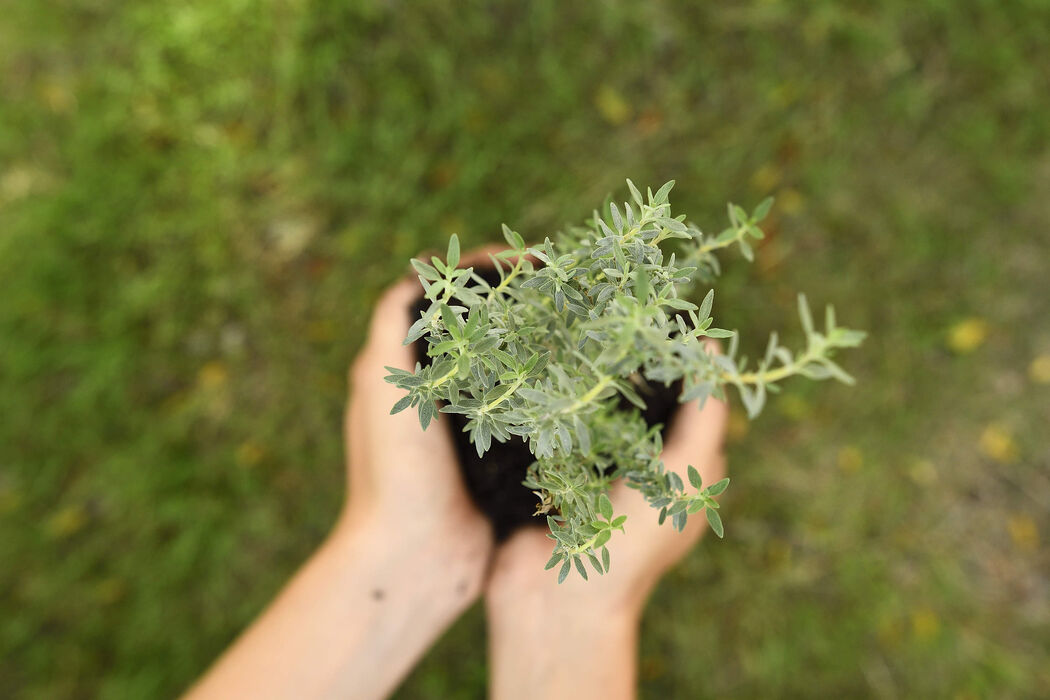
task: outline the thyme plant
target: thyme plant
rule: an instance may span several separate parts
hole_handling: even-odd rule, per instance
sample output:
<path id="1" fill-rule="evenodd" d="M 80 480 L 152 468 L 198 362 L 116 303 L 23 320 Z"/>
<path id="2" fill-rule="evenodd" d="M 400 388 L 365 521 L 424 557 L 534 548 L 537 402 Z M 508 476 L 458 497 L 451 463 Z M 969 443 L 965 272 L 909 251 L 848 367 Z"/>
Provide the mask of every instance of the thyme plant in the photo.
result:
<path id="1" fill-rule="evenodd" d="M 639 389 L 643 380 L 666 385 L 681 381 L 681 403 L 725 398 L 725 386 L 735 387 L 750 418 L 756 416 L 780 382 L 794 375 L 852 383 L 851 377 L 831 359 L 837 349 L 857 346 L 866 334 L 838 326 L 832 306 L 827 307 L 823 331 L 817 331 L 804 295 L 797 302 L 806 345 L 794 351 L 780 345 L 773 333 L 761 358 L 754 362 L 738 355 L 738 334 L 712 325 L 713 288 L 696 305 L 686 298 L 697 283 L 710 287 L 721 270 L 715 252 L 736 245 L 747 260 L 753 259 L 752 241 L 764 238 L 758 225 L 773 204 L 767 198 L 750 213 L 731 203 L 728 208 L 730 226 L 716 235 L 707 235 L 680 215 L 672 215 L 668 197 L 674 181 L 644 195 L 628 180 L 631 202 L 610 204 L 607 215 L 595 211 L 590 221 L 530 248 L 517 232 L 502 226 L 508 249 L 490 257 L 499 279 L 490 283 L 471 268 L 461 269 L 458 237 L 450 238 L 446 259 L 412 260 L 430 305 L 412 325 L 405 344 L 425 338 L 431 363 L 411 371 L 388 367 L 388 381 L 407 391 L 391 412 L 415 408 L 424 430 L 439 412 L 464 414 L 470 439 L 480 456 L 496 441 L 523 438 L 535 458 L 524 481 L 538 496 L 537 514 L 546 513 L 554 550 L 546 568 L 560 567 L 558 579 L 564 581 L 573 566 L 585 580 L 587 563 L 601 575 L 611 565 L 607 543 L 615 530 L 623 530 L 626 516 L 615 514 L 607 494 L 611 481 L 621 478 L 644 495 L 659 519 L 682 531 L 689 516 L 703 510 L 715 534 L 724 536 L 717 499 L 730 480 L 704 485 L 696 468 L 688 467 L 688 485 L 662 465 L 660 426 L 649 427 L 638 411 L 623 410 L 621 397 L 640 408 L 646 407 Z M 725 354 L 713 354 L 705 339 L 728 338 Z"/>

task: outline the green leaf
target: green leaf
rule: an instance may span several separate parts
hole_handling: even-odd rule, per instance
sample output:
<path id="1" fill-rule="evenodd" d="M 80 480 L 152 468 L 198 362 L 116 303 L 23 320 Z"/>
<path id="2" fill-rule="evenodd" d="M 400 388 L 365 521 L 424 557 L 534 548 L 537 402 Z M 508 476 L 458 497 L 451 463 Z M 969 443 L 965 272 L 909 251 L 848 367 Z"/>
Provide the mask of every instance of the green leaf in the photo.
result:
<path id="1" fill-rule="evenodd" d="M 506 225 L 506 224 L 502 224 L 502 231 L 505 239 L 508 245 L 515 250 L 522 251 L 525 249 L 525 244 L 523 239 L 520 234 L 512 230 Z"/>
<path id="2" fill-rule="evenodd" d="M 453 233 L 450 239 L 446 258 L 448 267 L 451 268 L 455 268 L 458 266 L 460 259 L 460 247 L 458 235 Z"/>
<path id="3" fill-rule="evenodd" d="M 805 294 L 801 293 L 798 296 L 798 309 L 800 320 L 807 338 L 814 334 L 814 328 L 812 316 L 810 310 Z"/>
<path id="4" fill-rule="evenodd" d="M 426 263 L 416 259 L 411 259 L 410 263 L 420 276 L 427 280 L 434 281 L 441 279 L 441 276 L 434 267 Z"/>
<path id="5" fill-rule="evenodd" d="M 701 304 L 697 315 L 700 324 L 710 318 L 713 305 L 714 289 L 710 289 Z"/>
<path id="6" fill-rule="evenodd" d="M 702 479 L 697 469 L 693 465 L 689 465 L 687 470 L 690 484 L 698 490 L 702 488 Z"/>
<path id="7" fill-rule="evenodd" d="M 648 272 L 643 268 L 638 268 L 634 274 L 633 291 L 636 299 L 645 304 L 649 298 L 650 288 L 650 280 Z"/>
<path id="8" fill-rule="evenodd" d="M 712 496 L 717 496 L 724 492 L 729 484 L 730 478 L 726 477 L 707 488 L 707 495 Z"/>
<path id="9" fill-rule="evenodd" d="M 442 304 L 440 310 L 442 321 L 445 326 L 453 336 L 455 338 L 457 335 L 459 328 L 459 323 L 457 318 L 449 306 Z"/>
<path id="10" fill-rule="evenodd" d="M 721 518 L 717 511 L 711 508 L 705 510 L 707 519 L 712 529 L 719 538 L 724 538 L 724 530 Z"/>
<path id="11" fill-rule="evenodd" d="M 559 572 L 558 578 L 557 580 L 559 584 L 563 583 L 567 577 L 571 567 L 570 560 L 569 558 L 566 558 Z"/>
<path id="12" fill-rule="evenodd" d="M 630 192 L 632 197 L 636 203 L 641 207 L 644 203 L 644 201 L 641 194 L 637 188 L 632 181 L 628 178 L 626 181 Z"/>
<path id="13" fill-rule="evenodd" d="M 608 548 L 603 546 L 601 554 L 603 566 L 606 572 L 608 572 L 610 567 L 610 554 Z"/>
<path id="14" fill-rule="evenodd" d="M 710 338 L 720 339 L 733 337 L 736 334 L 732 331 L 718 328 L 710 328 L 704 331 L 703 330 L 703 335 Z"/>
<path id="15" fill-rule="evenodd" d="M 661 187 L 653 197 L 653 204 L 659 205 L 666 202 L 669 193 L 675 185 L 675 180 L 670 180 Z"/>
<path id="16" fill-rule="evenodd" d="M 551 557 L 546 564 L 544 568 L 546 570 L 550 570 L 560 562 L 564 556 L 561 552 L 555 552 Z"/>
<path id="17" fill-rule="evenodd" d="M 627 515 L 619 515 L 611 523 L 612 528 L 621 528 L 627 519 Z"/>
<path id="18" fill-rule="evenodd" d="M 585 581 L 588 580 L 588 575 L 585 567 L 579 555 L 573 556 L 573 562 L 577 570 L 580 575 Z"/>
<path id="19" fill-rule="evenodd" d="M 686 311 L 693 310 L 697 308 L 695 304 L 678 298 L 668 298 L 670 299 L 665 299 L 660 302 L 663 305 L 669 306 L 674 309 Z"/>
<path id="20" fill-rule="evenodd" d="M 428 427 L 435 415 L 435 408 L 433 402 L 425 400 L 419 404 L 418 411 L 419 418 L 422 429 L 425 431 Z"/>
<path id="21" fill-rule="evenodd" d="M 764 199 L 755 209 L 752 215 L 752 219 L 756 222 L 762 221 L 768 214 L 774 202 L 774 198 L 770 196 Z"/>
<path id="22" fill-rule="evenodd" d="M 407 395 L 396 402 L 390 412 L 391 415 L 399 413 L 407 408 L 411 405 L 413 396 Z"/>
<path id="23" fill-rule="evenodd" d="M 646 410 L 646 404 L 642 398 L 637 393 L 631 385 L 629 381 L 617 381 L 616 385 L 622 395 L 638 408 L 642 410 Z"/>
<path id="24" fill-rule="evenodd" d="M 607 520 L 611 520 L 613 516 L 613 506 L 607 494 L 603 493 L 599 495 L 598 504 L 599 510 L 602 516 Z"/>

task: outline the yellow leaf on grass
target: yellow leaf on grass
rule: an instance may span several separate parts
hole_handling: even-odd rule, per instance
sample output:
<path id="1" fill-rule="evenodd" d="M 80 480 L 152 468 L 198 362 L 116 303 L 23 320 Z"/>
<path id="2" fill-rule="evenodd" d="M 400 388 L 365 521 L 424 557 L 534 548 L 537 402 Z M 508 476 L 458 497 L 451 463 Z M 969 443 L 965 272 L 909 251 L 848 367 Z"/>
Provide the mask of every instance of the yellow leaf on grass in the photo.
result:
<path id="1" fill-rule="evenodd" d="M 1039 546 L 1040 539 L 1037 526 L 1034 520 L 1028 515 L 1021 514 L 1012 516 L 1007 520 L 1007 528 L 1012 541 L 1017 548 L 1023 551 L 1034 552 Z"/>
<path id="2" fill-rule="evenodd" d="M 611 86 L 604 85 L 595 93 L 594 102 L 597 110 L 606 121 L 614 125 L 620 125 L 627 121 L 632 115 L 632 109 L 621 93 Z"/>
<path id="3" fill-rule="evenodd" d="M 239 446 L 236 451 L 236 460 L 238 464 L 243 467 L 251 467 L 259 463 L 263 457 L 265 453 L 261 447 L 252 441 L 246 441 Z"/>
<path id="4" fill-rule="evenodd" d="M 775 163 L 767 163 L 759 167 L 753 174 L 751 178 L 751 183 L 756 190 L 763 193 L 770 192 L 776 188 L 780 183 L 782 178 L 782 171 Z"/>
<path id="5" fill-rule="evenodd" d="M 979 318 L 970 318 L 957 323 L 949 329 L 947 337 L 948 347 L 957 354 L 965 354 L 974 351 L 984 343 L 989 333 L 988 323 L 984 320 Z"/>
<path id="6" fill-rule="evenodd" d="M 844 472 L 853 473 L 859 471 L 862 466 L 864 461 L 863 454 L 860 449 L 854 446 L 847 446 L 840 449 L 838 453 L 837 460 L 838 467 Z"/>
<path id="7" fill-rule="evenodd" d="M 777 205 L 782 212 L 787 215 L 793 215 L 802 211 L 805 206 L 805 198 L 798 190 L 791 188 L 787 188 L 780 191 L 777 195 Z"/>
<path id="8" fill-rule="evenodd" d="M 198 373 L 198 385 L 204 390 L 213 389 L 223 386 L 227 382 L 228 376 L 228 372 L 226 367 L 222 362 L 216 361 L 211 361 L 202 366 Z"/>
<path id="9" fill-rule="evenodd" d="M 912 612 L 911 619 L 913 633 L 916 639 L 923 641 L 929 640 L 936 636 L 939 631 L 940 624 L 939 619 L 935 612 L 928 608 L 923 608 Z"/>
<path id="10" fill-rule="evenodd" d="M 727 432 L 729 441 L 733 443 L 739 442 L 743 440 L 749 432 L 750 422 L 743 412 L 734 410 L 730 414 Z"/>
<path id="11" fill-rule="evenodd" d="M 22 497 L 20 493 L 13 488 L 0 486 L 0 515 L 10 513 L 16 511 L 20 506 L 22 502 Z"/>
<path id="12" fill-rule="evenodd" d="M 103 605 L 109 605 L 118 602 L 126 594 L 126 587 L 122 580 L 114 577 L 115 578 L 108 578 L 98 582 L 92 589 L 92 595 L 97 602 Z"/>
<path id="13" fill-rule="evenodd" d="M 981 453 L 997 462 L 1005 464 L 1014 462 L 1018 459 L 1019 453 L 1014 437 L 1008 428 L 998 423 L 992 423 L 985 428 L 979 439 L 979 445 Z"/>
<path id="14" fill-rule="evenodd" d="M 925 459 L 918 459 L 913 462 L 908 470 L 908 474 L 912 481 L 919 485 L 926 486 L 933 484 L 937 481 L 938 475 L 936 467 L 932 461 Z"/>
<path id="15" fill-rule="evenodd" d="M 1031 380 L 1036 383 L 1043 384 L 1050 384 L 1050 354 L 1042 354 L 1033 359 L 1029 367 L 1028 373 Z"/>
<path id="16" fill-rule="evenodd" d="M 45 531 L 52 537 L 56 539 L 63 539 L 77 533 L 86 525 L 88 518 L 87 512 L 81 504 L 75 504 L 63 507 L 53 513 L 47 520 L 45 524 Z"/>

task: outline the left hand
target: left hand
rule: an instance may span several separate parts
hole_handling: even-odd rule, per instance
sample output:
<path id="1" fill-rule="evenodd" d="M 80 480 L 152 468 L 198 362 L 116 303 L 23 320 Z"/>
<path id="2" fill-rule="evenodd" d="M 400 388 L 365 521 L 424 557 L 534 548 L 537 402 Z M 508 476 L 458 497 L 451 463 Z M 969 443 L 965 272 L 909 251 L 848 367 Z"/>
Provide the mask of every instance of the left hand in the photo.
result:
<path id="1" fill-rule="evenodd" d="M 492 549 L 491 525 L 475 507 L 465 489 L 447 418 L 441 417 L 424 432 L 413 409 L 390 415 L 391 406 L 403 396 L 403 391 L 385 381 L 388 366 L 411 370 L 416 361 L 412 348 L 403 344 L 410 324 L 410 306 L 423 291 L 414 279 L 405 279 L 387 290 L 375 308 L 367 342 L 354 362 L 349 376 L 352 386 L 345 427 L 349 489 L 349 499 L 341 527 L 370 532 L 392 547 L 401 547 L 405 556 L 420 552 L 428 559 L 457 565 L 473 578 L 471 600 L 478 595 Z"/>

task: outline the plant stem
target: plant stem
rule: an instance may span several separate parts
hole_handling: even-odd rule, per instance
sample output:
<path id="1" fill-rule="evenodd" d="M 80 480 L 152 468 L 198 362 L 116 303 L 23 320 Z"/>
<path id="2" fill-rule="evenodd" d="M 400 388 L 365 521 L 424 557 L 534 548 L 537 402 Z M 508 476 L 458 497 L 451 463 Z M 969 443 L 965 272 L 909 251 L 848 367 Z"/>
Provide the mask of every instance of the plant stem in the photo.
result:
<path id="1" fill-rule="evenodd" d="M 524 257 L 523 253 L 516 258 L 514 266 L 505 278 L 500 283 L 497 287 L 490 289 L 489 295 L 490 299 L 496 294 L 504 289 L 509 283 L 513 279 L 519 274 L 522 268 L 522 262 Z"/>
<path id="2" fill-rule="evenodd" d="M 592 401 L 612 382 L 613 376 L 603 376 L 595 385 L 569 408 L 569 412 L 576 411 Z"/>
<path id="3" fill-rule="evenodd" d="M 508 390 L 499 397 L 488 404 L 482 409 L 482 412 L 487 412 L 496 407 L 506 399 L 513 394 L 515 390 L 521 386 L 525 381 L 527 377 L 521 376 L 515 380 Z"/>
<path id="4" fill-rule="evenodd" d="M 722 374 L 722 379 L 733 383 L 754 384 L 767 384 L 775 382 L 795 374 L 812 361 L 820 357 L 819 353 L 810 348 L 806 353 L 792 363 L 775 369 L 762 372 L 751 372 L 734 376 Z"/>

